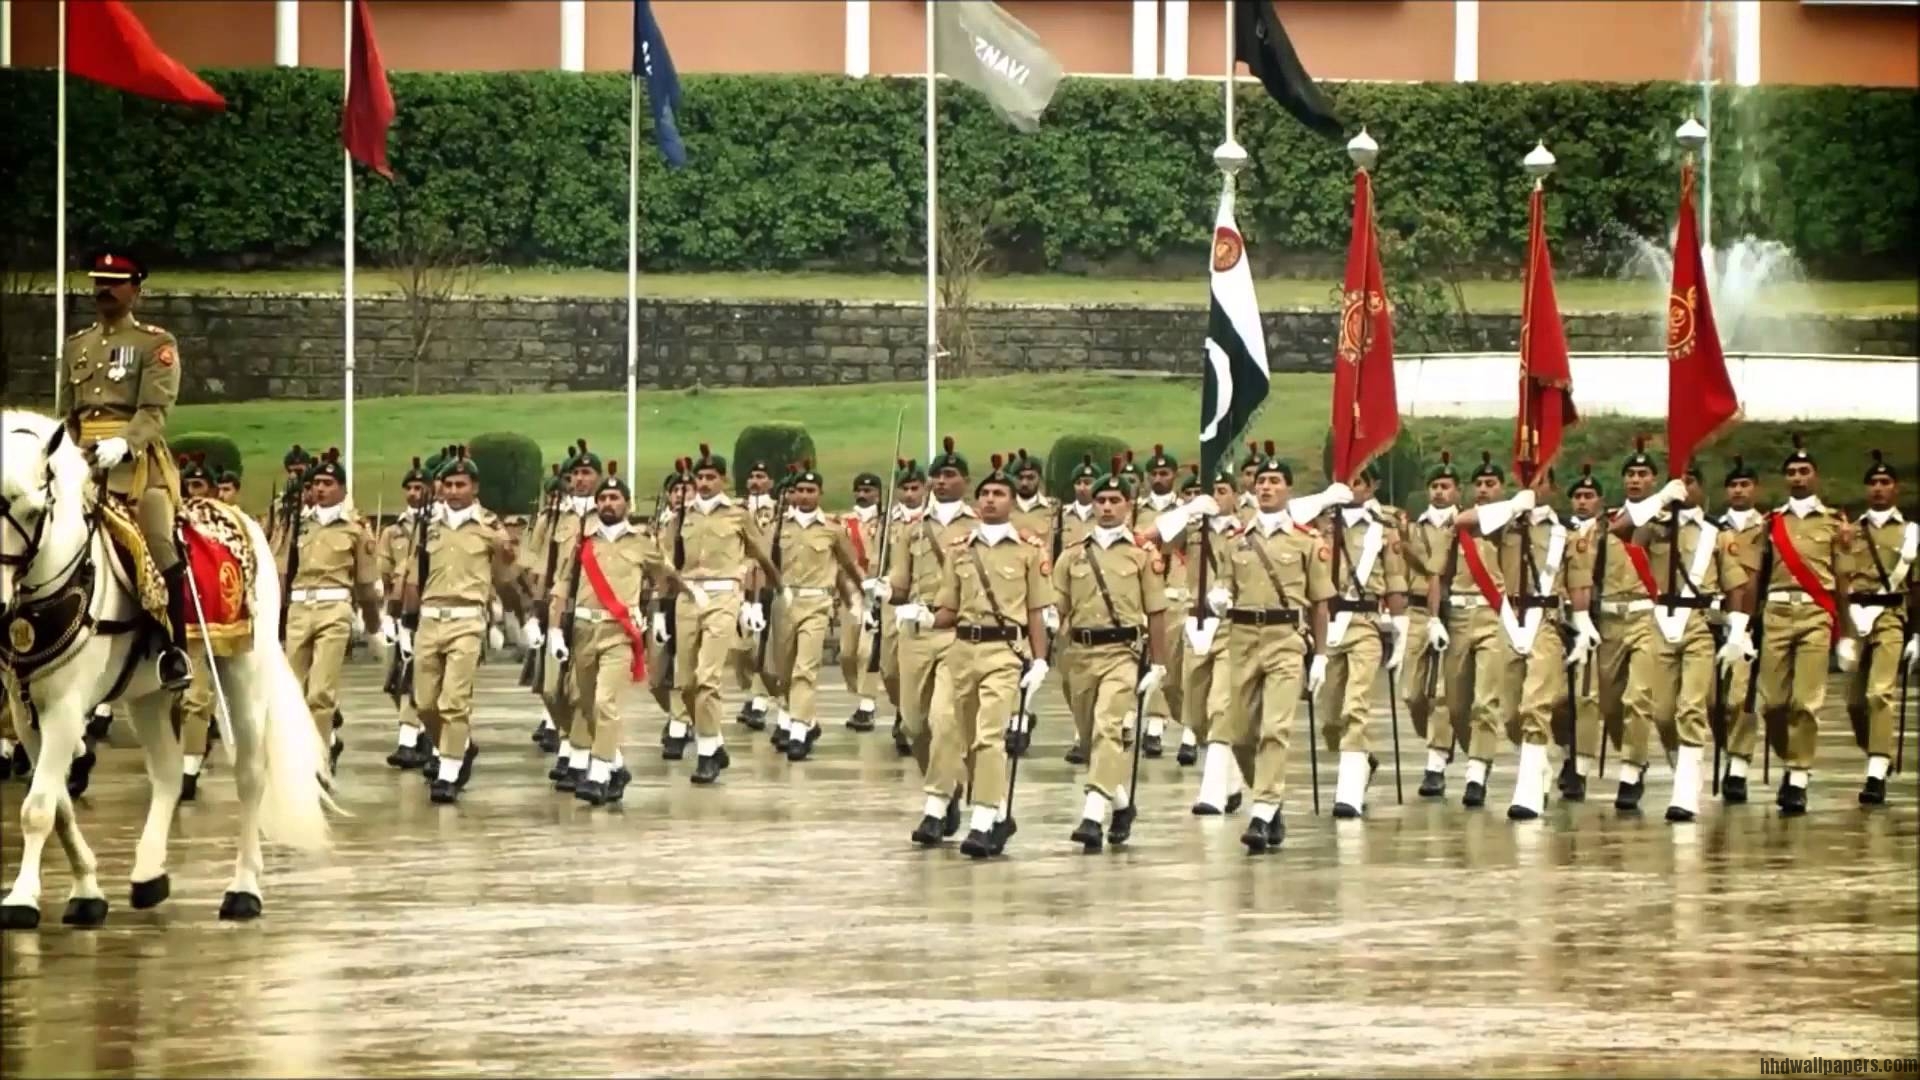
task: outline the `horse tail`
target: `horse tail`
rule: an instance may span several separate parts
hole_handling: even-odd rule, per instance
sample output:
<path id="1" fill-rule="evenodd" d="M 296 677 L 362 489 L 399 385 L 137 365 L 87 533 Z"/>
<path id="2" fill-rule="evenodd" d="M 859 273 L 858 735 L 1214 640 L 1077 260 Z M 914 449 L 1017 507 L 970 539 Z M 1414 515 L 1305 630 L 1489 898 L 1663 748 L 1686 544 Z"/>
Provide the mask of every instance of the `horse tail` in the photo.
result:
<path id="1" fill-rule="evenodd" d="M 249 605 L 253 614 L 253 638 L 250 658 L 260 686 L 258 707 L 268 774 L 261 809 L 261 828 L 267 839 L 301 850 L 323 850 L 331 844 L 327 811 L 342 812 L 322 785 L 322 774 L 328 769 L 327 756 L 314 727 L 304 694 L 288 662 L 278 637 L 279 611 L 282 603 L 279 581 L 270 546 L 258 523 L 242 513 L 232 515 L 244 524 L 257 564 Z"/>

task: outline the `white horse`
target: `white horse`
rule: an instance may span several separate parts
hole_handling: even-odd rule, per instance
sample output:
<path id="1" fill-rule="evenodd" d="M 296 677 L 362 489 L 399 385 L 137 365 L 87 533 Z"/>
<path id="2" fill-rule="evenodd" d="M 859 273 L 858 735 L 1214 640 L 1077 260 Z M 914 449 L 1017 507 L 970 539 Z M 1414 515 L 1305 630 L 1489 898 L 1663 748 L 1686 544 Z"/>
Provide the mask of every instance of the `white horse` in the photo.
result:
<path id="1" fill-rule="evenodd" d="M 170 719 L 175 695 L 161 689 L 151 646 L 158 639 L 99 523 L 98 492 L 88 459 L 56 421 L 35 412 L 0 411 L 0 631 L 16 653 L 65 636 L 33 624 L 27 616 L 55 610 L 62 593 L 85 616 L 67 643 L 25 673 L 1 668 L 7 687 L 37 720 L 18 731 L 36 765 L 21 811 L 24 851 L 13 886 L 0 904 L 0 929 L 31 929 L 40 923 L 41 857 L 49 832 L 57 830 L 75 879 L 62 921 L 88 927 L 104 923 L 108 906 L 96 879 L 96 859 L 80 835 L 65 781 L 67 766 L 81 746 L 89 710 L 99 701 L 124 701 L 145 752 L 152 797 L 131 874 L 133 908 L 150 908 L 168 898 L 167 844 L 181 785 L 183 747 Z M 241 806 L 236 866 L 219 911 L 222 919 L 251 919 L 261 913 L 262 836 L 301 850 L 324 850 L 330 839 L 326 810 L 334 808 L 321 785 L 327 759 L 276 633 L 282 596 L 271 550 L 258 524 L 242 515 L 256 568 L 249 595 L 252 647 L 213 661 L 230 719 L 229 745 Z"/>

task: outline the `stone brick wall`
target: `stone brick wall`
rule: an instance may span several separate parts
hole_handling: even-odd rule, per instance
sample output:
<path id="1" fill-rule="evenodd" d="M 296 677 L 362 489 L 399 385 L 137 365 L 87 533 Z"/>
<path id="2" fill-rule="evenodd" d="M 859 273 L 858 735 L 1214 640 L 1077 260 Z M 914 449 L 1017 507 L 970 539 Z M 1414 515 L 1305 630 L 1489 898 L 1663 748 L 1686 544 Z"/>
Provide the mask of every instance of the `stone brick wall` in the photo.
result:
<path id="1" fill-rule="evenodd" d="M 654 387 L 848 384 L 924 378 L 924 311 L 917 304 L 649 300 L 640 304 L 639 382 Z M 622 300 L 476 299 L 453 302 L 417 374 L 410 358 L 410 321 L 402 299 L 372 298 L 357 303 L 356 390 L 369 397 L 420 392 L 530 393 L 624 388 L 626 318 Z M 343 389 L 340 297 L 303 295 L 152 295 L 142 304 L 142 317 L 177 334 L 186 366 L 182 401 L 338 397 Z M 1202 308 L 979 306 L 970 317 L 978 357 L 968 375 L 1079 370 L 1197 371 L 1207 315 Z M 1920 355 L 1920 323 L 1912 316 L 1753 319 L 1735 331 L 1732 345 L 1780 351 Z M 43 403 L 50 394 L 51 305 L 43 298 L 10 298 L 0 310 L 0 384 L 9 402 Z M 1321 309 L 1266 312 L 1269 357 L 1276 371 L 1328 370 L 1337 328 L 1333 314 Z M 1660 350 L 1665 344 L 1657 317 L 1603 313 L 1567 316 L 1568 343 L 1575 352 Z M 1470 329 L 1477 348 L 1514 349 L 1520 323 L 1515 315 L 1473 316 Z M 90 323 L 90 301 L 78 296 L 70 312 L 71 328 Z"/>

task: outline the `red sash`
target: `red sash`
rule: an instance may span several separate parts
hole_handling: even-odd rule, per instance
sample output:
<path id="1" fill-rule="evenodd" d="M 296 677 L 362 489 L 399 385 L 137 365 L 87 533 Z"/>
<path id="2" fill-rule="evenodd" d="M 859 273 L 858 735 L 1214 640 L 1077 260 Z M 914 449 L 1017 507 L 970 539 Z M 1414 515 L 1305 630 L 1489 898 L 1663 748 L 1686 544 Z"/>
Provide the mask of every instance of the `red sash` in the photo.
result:
<path id="1" fill-rule="evenodd" d="M 1468 533 L 1467 529 L 1461 528 L 1458 532 L 1458 541 L 1470 574 L 1483 597 L 1495 612 L 1502 611 L 1504 603 L 1504 595 L 1494 582 L 1475 541 Z"/>
<path id="2" fill-rule="evenodd" d="M 1648 594 L 1650 599 L 1659 595 L 1650 564 L 1650 558 L 1645 548 L 1635 543 L 1623 541 L 1623 546 L 1636 573 Z"/>
<path id="3" fill-rule="evenodd" d="M 863 572 L 868 572 L 868 567 L 860 518 L 857 514 L 849 514 L 844 520 L 856 558 L 856 563 Z"/>
<path id="4" fill-rule="evenodd" d="M 646 678 L 644 637 L 634 621 L 631 611 L 617 596 L 600 567 L 589 537 L 583 537 L 581 545 L 580 556 L 583 572 L 595 594 L 605 609 L 613 615 L 630 640 L 632 648 L 631 678 L 637 682 Z"/>
<path id="5" fill-rule="evenodd" d="M 1792 542 L 1786 524 L 1784 513 L 1776 512 L 1771 515 L 1770 536 L 1774 549 L 1792 577 L 1803 591 L 1807 592 L 1828 616 L 1833 637 L 1836 641 L 1841 634 L 1836 606 L 1830 590 L 1823 587 Z M 1760 583 L 1763 590 L 1768 583 Z"/>

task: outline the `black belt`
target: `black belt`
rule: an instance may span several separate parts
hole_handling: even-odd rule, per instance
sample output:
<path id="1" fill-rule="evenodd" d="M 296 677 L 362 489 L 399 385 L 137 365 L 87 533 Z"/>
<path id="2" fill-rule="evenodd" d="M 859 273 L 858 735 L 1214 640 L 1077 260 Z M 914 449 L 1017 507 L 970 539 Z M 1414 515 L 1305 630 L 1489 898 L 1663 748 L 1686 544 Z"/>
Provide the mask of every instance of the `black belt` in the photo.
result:
<path id="1" fill-rule="evenodd" d="M 955 627 L 956 640 L 972 643 L 1013 642 L 1019 638 L 1019 629 L 1011 626 L 973 626 L 964 625 Z"/>
<path id="2" fill-rule="evenodd" d="M 1560 604 L 1560 598 L 1556 596 L 1544 595 L 1530 595 L 1526 596 L 1509 597 L 1509 602 L 1514 609 L 1521 612 L 1537 609 L 1546 610 L 1557 609 Z"/>
<path id="3" fill-rule="evenodd" d="M 1657 601 L 1658 606 L 1663 607 L 1681 609 L 1711 609 L 1716 598 L 1696 595 L 1692 596 L 1681 596 L 1670 594 L 1662 594 Z"/>
<path id="4" fill-rule="evenodd" d="M 1407 606 L 1415 608 L 1425 610 L 1429 608 L 1429 604 L 1426 596 L 1423 592 L 1416 594 L 1409 594 L 1407 597 Z"/>
<path id="5" fill-rule="evenodd" d="M 1099 628 L 1075 629 L 1071 631 L 1070 639 L 1075 645 L 1092 646 L 1132 643 L 1140 638 L 1141 631 L 1135 627 L 1103 627 Z"/>
<path id="6" fill-rule="evenodd" d="M 1363 596 L 1356 599 L 1337 597 L 1330 601 L 1330 610 L 1335 613 L 1347 612 L 1356 613 L 1378 613 L 1382 608 L 1378 597 Z"/>
<path id="7" fill-rule="evenodd" d="M 1228 611 L 1228 621 L 1237 625 L 1262 626 L 1297 626 L 1300 621 L 1300 613 L 1297 609 L 1287 608 L 1265 609 L 1236 609 Z"/>
<path id="8" fill-rule="evenodd" d="M 1896 606 L 1904 602 L 1906 598 L 1902 593 L 1851 593 L 1848 598 L 1850 603 L 1870 607 L 1887 607 Z"/>

